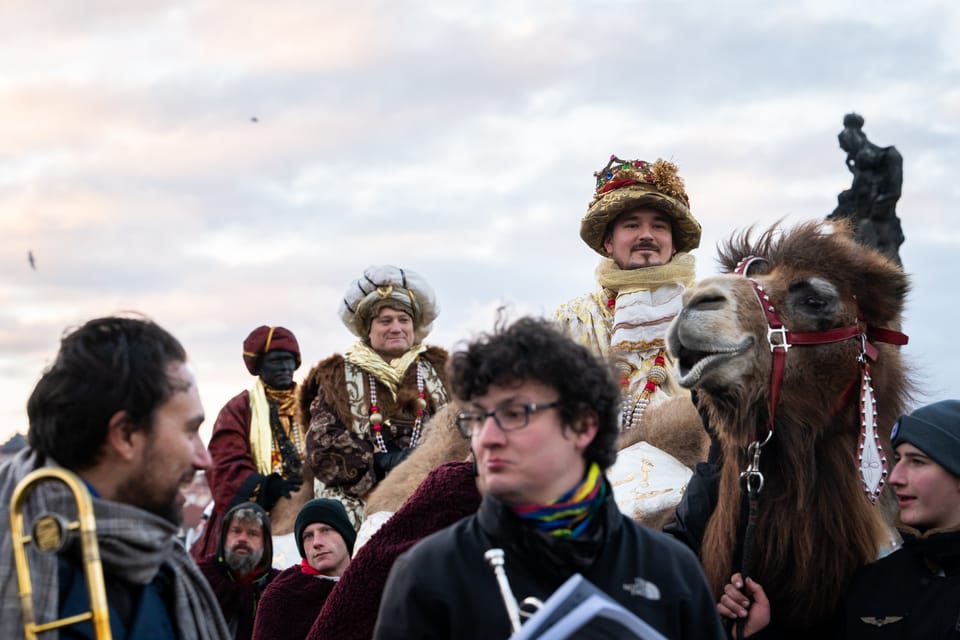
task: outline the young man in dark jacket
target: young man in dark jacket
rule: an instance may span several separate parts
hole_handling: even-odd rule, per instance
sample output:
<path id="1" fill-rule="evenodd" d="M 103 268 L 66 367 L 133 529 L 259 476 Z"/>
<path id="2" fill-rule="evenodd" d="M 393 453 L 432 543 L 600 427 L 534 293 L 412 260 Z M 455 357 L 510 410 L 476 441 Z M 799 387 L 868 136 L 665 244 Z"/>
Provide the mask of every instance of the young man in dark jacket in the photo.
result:
<path id="1" fill-rule="evenodd" d="M 896 463 L 889 476 L 889 483 L 897 497 L 900 508 L 898 528 L 903 538 L 902 548 L 862 568 L 855 577 L 839 612 L 834 637 L 840 639 L 937 639 L 960 638 L 960 400 L 944 400 L 921 408 L 901 417 L 893 427 L 891 437 Z M 720 612 L 727 617 L 746 617 L 747 637 L 767 638 L 770 630 L 763 629 L 770 619 L 769 608 L 760 585 L 752 583 L 745 590 L 756 600 L 751 604 L 735 585 L 728 585 L 719 605 Z"/>
<path id="2" fill-rule="evenodd" d="M 222 522 L 217 553 L 197 564 L 210 584 L 219 602 L 223 614 L 234 640 L 250 640 L 257 608 L 261 595 L 269 583 L 280 572 L 272 567 L 273 552 L 270 519 L 262 507 L 253 502 L 243 502 L 228 510 Z"/>
<path id="3" fill-rule="evenodd" d="M 479 512 L 423 540 L 396 561 L 388 579 L 374 636 L 379 640 L 406 638 L 508 638 L 519 620 L 507 612 L 497 579 L 483 557 L 489 549 L 503 549 L 505 574 L 518 602 L 530 596 L 544 601 L 573 574 L 578 573 L 662 634 L 673 639 L 724 637 L 709 588 L 695 556 L 679 543 L 658 532 L 640 526 L 619 512 L 603 471 L 614 462 L 618 434 L 618 390 L 609 370 L 585 349 L 540 320 L 523 319 L 472 344 L 452 357 L 452 386 L 463 407 L 457 425 L 471 442 L 484 495 Z"/>
<path id="4" fill-rule="evenodd" d="M 900 511 L 900 529 L 904 542 L 900 549 L 863 569 L 855 578 L 845 604 L 843 618 L 837 638 L 919 638 L 932 639 L 960 638 L 960 400 L 945 400 L 921 408 L 899 419 L 892 432 L 896 463 L 888 480 L 899 501 Z"/>

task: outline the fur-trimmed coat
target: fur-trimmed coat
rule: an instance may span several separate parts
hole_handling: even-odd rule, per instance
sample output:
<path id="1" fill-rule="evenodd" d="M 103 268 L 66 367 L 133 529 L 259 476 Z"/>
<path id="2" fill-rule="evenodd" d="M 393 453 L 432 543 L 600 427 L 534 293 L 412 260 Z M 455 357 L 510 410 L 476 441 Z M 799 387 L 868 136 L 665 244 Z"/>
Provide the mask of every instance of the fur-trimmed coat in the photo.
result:
<path id="1" fill-rule="evenodd" d="M 299 419 L 308 425 L 306 458 L 316 477 L 325 487 L 325 496 L 339 497 L 347 503 L 361 501 L 377 483 L 374 461 L 374 443 L 369 424 L 370 392 L 367 386 L 369 378 L 364 371 L 362 389 L 348 389 L 347 363 L 342 355 L 336 354 L 314 366 L 299 387 L 298 403 Z M 395 400 L 386 386 L 376 380 L 377 406 L 384 419 L 382 435 L 388 451 L 401 451 L 409 447 L 413 433 L 418 395 L 416 367 L 411 365 L 405 373 Z M 444 390 L 444 400 L 448 397 L 446 373 L 447 352 L 437 347 L 428 347 L 420 357 L 433 368 Z M 432 393 L 426 393 L 423 423 L 446 402 L 438 402 Z M 362 407 L 351 406 L 350 394 L 362 397 Z M 357 415 L 366 420 L 357 428 Z"/>

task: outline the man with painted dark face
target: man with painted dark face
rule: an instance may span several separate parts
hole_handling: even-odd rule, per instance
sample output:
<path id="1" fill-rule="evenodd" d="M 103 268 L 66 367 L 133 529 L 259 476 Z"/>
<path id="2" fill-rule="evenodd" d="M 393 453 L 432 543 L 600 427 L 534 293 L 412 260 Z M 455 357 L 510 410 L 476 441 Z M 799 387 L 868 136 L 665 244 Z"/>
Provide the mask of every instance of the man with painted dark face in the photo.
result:
<path id="1" fill-rule="evenodd" d="M 688 393 L 676 383 L 673 363 L 667 353 L 665 339 L 667 327 L 682 308 L 682 293 L 695 279 L 695 261 L 690 252 L 700 245 L 701 227 L 690 211 L 689 200 L 675 164 L 664 161 L 622 160 L 612 155 L 606 167 L 595 173 L 595 192 L 580 226 L 580 236 L 588 246 L 603 257 L 596 271 L 598 290 L 560 306 L 554 318 L 565 333 L 616 368 L 621 388 L 621 448 L 631 447 L 611 473 L 621 495 L 655 496 L 640 500 L 622 500 L 622 507 L 645 523 L 659 528 L 669 521 L 690 475 L 690 467 L 704 459 L 707 440 Z M 656 468 L 655 484 L 638 491 L 621 480 L 642 477 L 635 458 Z"/>
<path id="2" fill-rule="evenodd" d="M 264 594 L 255 624 L 254 635 L 255 640 L 282 640 L 286 638 L 306 638 L 328 596 L 348 566 L 356 538 L 356 533 L 342 505 L 336 500 L 320 498 L 310 501 L 301 509 L 296 522 L 295 531 L 302 560 L 300 565 L 289 567 L 273 581 Z"/>
<path id="3" fill-rule="evenodd" d="M 198 565 L 214 591 L 232 636 L 236 640 L 249 640 L 252 636 L 255 617 L 262 594 L 279 572 L 271 566 L 272 544 L 270 521 L 265 511 L 257 503 L 245 502 L 235 506 L 225 514 L 220 534 L 218 551 L 215 556 L 202 561 Z"/>
<path id="4" fill-rule="evenodd" d="M 544 321 L 525 318 L 469 345 L 451 358 L 451 383 L 462 406 L 457 428 L 470 439 L 484 496 L 478 512 L 421 541 L 395 561 L 383 596 L 374 637 L 380 640 L 408 638 L 508 638 L 513 628 L 494 573 L 483 560 L 489 549 L 502 548 L 506 577 L 518 602 L 530 597 L 544 601 L 574 573 L 580 573 L 610 597 L 670 639 L 724 637 L 702 569 L 691 552 L 668 536 L 639 525 L 619 512 L 604 472 L 616 458 L 618 390 L 606 365 Z"/>
<path id="5" fill-rule="evenodd" d="M 33 469 L 61 467 L 78 474 L 92 499 L 113 638 L 228 638 L 224 621 L 209 586 L 176 537 L 184 503 L 183 490 L 198 469 L 208 469 L 211 459 L 198 434 L 204 416 L 195 380 L 180 342 L 163 329 L 145 318 L 109 317 L 90 321 L 64 337 L 55 361 L 44 373 L 27 403 L 30 445 L 0 469 L 0 502 L 8 506 L 16 484 Z M 89 610 L 89 598 L 76 536 L 72 534 L 61 552 L 43 555 L 29 548 L 35 619 L 40 623 Z M 0 638 L 24 638 L 20 601 L 13 566 L 9 515 L 7 508 L 0 511 L 0 525 L 7 534 L 0 537 Z M 27 524 L 45 512 L 76 520 L 76 502 L 61 484 L 49 481 L 34 488 L 23 513 Z M 90 638 L 93 632 L 89 621 L 60 630 L 59 638 Z"/>
<path id="6" fill-rule="evenodd" d="M 305 428 L 296 417 L 296 386 L 293 376 L 301 361 L 298 343 L 293 333 L 284 327 L 260 326 L 249 334 L 243 344 L 243 360 L 249 372 L 258 377 L 253 387 L 232 398 L 221 410 L 214 427 L 209 446 L 213 462 L 208 478 L 214 502 L 214 509 L 198 540 L 190 550 L 198 562 L 210 558 L 216 551 L 221 519 L 227 510 L 240 502 L 254 501 L 269 513 L 272 526 L 274 555 L 272 561 L 277 568 L 284 568 L 296 562 L 296 544 L 293 534 L 293 525 L 299 508 L 314 496 L 311 470 L 303 465 L 305 452 Z"/>
<path id="7" fill-rule="evenodd" d="M 447 400 L 444 371 L 448 353 L 442 349 L 422 344 L 438 312 L 433 290 L 417 272 L 387 265 L 369 267 L 347 289 L 340 310 L 341 320 L 359 340 L 342 355 L 336 354 L 317 364 L 305 378 L 301 386 L 298 403 L 302 421 L 309 424 L 307 440 L 308 460 L 316 478 L 324 485 L 321 496 L 341 501 L 355 526 L 359 527 L 364 517 L 364 499 L 377 483 L 403 460 L 419 442 L 423 425 Z"/>

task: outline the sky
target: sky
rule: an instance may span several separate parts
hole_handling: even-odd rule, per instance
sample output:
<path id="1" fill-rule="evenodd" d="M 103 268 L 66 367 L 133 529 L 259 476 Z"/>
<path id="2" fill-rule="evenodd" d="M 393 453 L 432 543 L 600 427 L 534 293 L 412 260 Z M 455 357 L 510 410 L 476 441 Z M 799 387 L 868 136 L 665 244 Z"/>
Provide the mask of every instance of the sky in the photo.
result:
<path id="1" fill-rule="evenodd" d="M 394 264 L 420 272 L 433 286 L 442 310 L 427 341 L 449 348 L 492 326 L 497 308 L 507 305 L 512 315 L 547 314 L 564 301 L 594 289 L 597 257 L 578 237 L 579 224 L 608 155 L 676 162 L 704 234 L 697 256 L 699 278 L 716 273 L 716 245 L 738 230 L 824 218 L 851 180 L 836 139 L 848 111 L 861 113 L 871 142 L 896 146 L 904 158 L 904 186 L 898 209 L 906 238 L 900 254 L 913 282 L 903 325 L 911 340 L 903 351 L 922 402 L 960 396 L 960 340 L 950 334 L 958 315 L 960 181 L 960 3 L 943 1 L 773 3 L 757 0 L 734 3 L 625 1 L 343 2 L 309 0 L 228 1 L 6 0 L 0 9 L 0 226 L 0 442 L 27 428 L 25 400 L 55 353 L 64 330 L 93 317 L 134 309 L 153 318 L 183 341 L 197 374 L 210 429 L 221 405 L 254 382 L 242 364 L 242 339 L 259 324 L 288 326 L 299 338 L 306 374 L 311 364 L 353 343 L 336 310 L 347 286 L 368 264 Z"/>

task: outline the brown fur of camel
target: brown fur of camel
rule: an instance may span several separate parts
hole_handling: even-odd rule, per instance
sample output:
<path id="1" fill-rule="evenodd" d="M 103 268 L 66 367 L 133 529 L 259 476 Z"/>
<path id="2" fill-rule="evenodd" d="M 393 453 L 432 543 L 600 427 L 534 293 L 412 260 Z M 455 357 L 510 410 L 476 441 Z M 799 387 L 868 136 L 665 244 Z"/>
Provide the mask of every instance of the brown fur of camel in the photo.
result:
<path id="1" fill-rule="evenodd" d="M 709 447 L 709 439 L 701 423 L 701 419 L 687 392 L 647 407 L 638 429 L 633 429 L 623 432 L 618 443 L 618 449 L 624 449 L 640 441 L 644 441 L 668 453 L 685 465 L 692 469 L 697 463 L 705 460 Z"/>
<path id="2" fill-rule="evenodd" d="M 806 223 L 785 232 L 772 228 L 753 241 L 749 230 L 721 247 L 720 263 L 730 272 L 748 255 L 764 259 L 745 277 L 730 273 L 701 281 L 684 294 L 684 308 L 668 331 L 668 345 L 680 371 L 679 383 L 696 390 L 720 441 L 722 463 L 718 503 L 708 523 L 702 548 L 705 571 L 717 595 L 738 568 L 732 564 L 740 549 L 741 503 L 740 473 L 747 468 L 746 447 L 767 434 L 772 363 L 767 321 L 750 280 L 756 280 L 790 332 L 817 332 L 855 325 L 873 341 L 879 353 L 871 368 L 880 439 L 889 456 L 889 433 L 909 394 L 909 377 L 896 346 L 876 340 L 876 329 L 898 329 L 908 287 L 907 277 L 896 264 L 855 242 L 847 226 Z M 854 571 L 876 558 L 888 535 L 883 510 L 867 498 L 859 471 L 861 340 L 847 339 L 827 344 L 795 344 L 788 350 L 772 440 L 761 450 L 760 469 L 766 481 L 759 497 L 750 574 L 766 589 L 777 625 L 793 634 L 830 617 Z"/>

